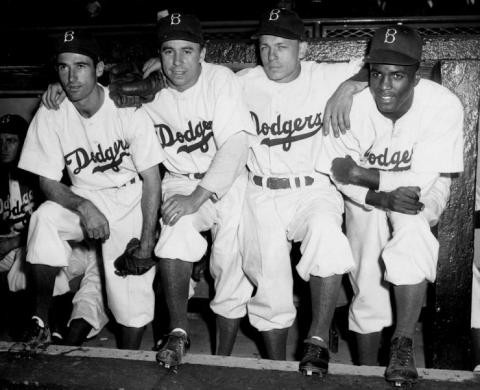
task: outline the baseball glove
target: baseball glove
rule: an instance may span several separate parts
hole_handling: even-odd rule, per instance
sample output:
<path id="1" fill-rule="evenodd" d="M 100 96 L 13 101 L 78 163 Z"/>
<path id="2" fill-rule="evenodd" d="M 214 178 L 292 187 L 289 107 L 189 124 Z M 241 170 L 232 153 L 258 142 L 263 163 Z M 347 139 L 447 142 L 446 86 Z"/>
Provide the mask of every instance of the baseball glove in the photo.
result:
<path id="1" fill-rule="evenodd" d="M 165 81 L 161 73 L 157 72 L 152 73 L 145 79 L 142 78 L 142 74 L 138 69 L 134 63 L 125 63 L 116 65 L 110 69 L 110 78 L 109 93 L 111 98 L 117 107 L 138 107 L 142 104 L 152 101 L 156 93 L 160 90 L 165 87 Z"/>
<path id="2" fill-rule="evenodd" d="M 140 258 L 133 255 L 134 251 L 140 246 L 140 241 L 136 238 L 132 238 L 128 244 L 124 252 L 114 261 L 115 273 L 121 277 L 125 277 L 128 275 L 141 275 L 147 272 L 151 268 L 157 264 L 157 262 L 153 257 L 145 258 Z"/>

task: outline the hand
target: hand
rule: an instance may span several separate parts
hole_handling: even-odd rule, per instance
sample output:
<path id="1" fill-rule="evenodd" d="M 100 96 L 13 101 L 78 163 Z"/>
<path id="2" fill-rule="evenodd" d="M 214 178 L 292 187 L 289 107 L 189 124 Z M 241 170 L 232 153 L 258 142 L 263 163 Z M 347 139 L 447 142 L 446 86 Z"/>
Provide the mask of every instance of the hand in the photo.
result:
<path id="1" fill-rule="evenodd" d="M 381 205 L 385 208 L 398 213 L 414 215 L 422 211 L 424 207 L 423 203 L 419 202 L 420 194 L 420 187 L 399 187 L 393 191 L 384 193 L 384 200 Z"/>
<path id="2" fill-rule="evenodd" d="M 109 238 L 110 233 L 108 221 L 104 215 L 93 203 L 88 200 L 84 200 L 79 206 L 78 209 L 81 224 L 84 229 L 87 236 L 91 239 L 105 241 Z"/>
<path id="3" fill-rule="evenodd" d="M 15 236 L 5 237 L 0 237 L 0 259 L 1 259 L 5 256 L 12 250 L 20 246 L 20 235 Z"/>
<path id="4" fill-rule="evenodd" d="M 163 221 L 167 225 L 173 226 L 182 216 L 195 213 L 199 209 L 201 204 L 197 201 L 196 197 L 193 193 L 187 196 L 178 194 L 171 197 L 165 201 L 161 208 L 161 212 Z"/>
<path id="5" fill-rule="evenodd" d="M 331 171 L 335 180 L 343 184 L 353 184 L 353 173 L 354 169 L 358 167 L 357 163 L 348 155 L 343 158 L 335 158 L 332 162 Z"/>
<path id="6" fill-rule="evenodd" d="M 353 100 L 354 91 L 351 85 L 352 81 L 347 80 L 340 85 L 327 102 L 324 113 L 323 130 L 323 135 L 328 135 L 331 129 L 335 137 L 339 137 L 340 133 L 345 134 L 350 128 L 350 113 Z"/>
<path id="7" fill-rule="evenodd" d="M 56 82 L 49 85 L 46 91 L 42 95 L 42 103 L 47 109 L 52 110 L 58 110 L 61 103 L 65 99 L 66 95 L 60 83 Z"/>
<path id="8" fill-rule="evenodd" d="M 162 68 L 160 59 L 157 57 L 153 57 L 146 61 L 142 68 L 143 76 L 144 79 L 148 77 L 151 73 L 156 72 L 160 72 Z"/>

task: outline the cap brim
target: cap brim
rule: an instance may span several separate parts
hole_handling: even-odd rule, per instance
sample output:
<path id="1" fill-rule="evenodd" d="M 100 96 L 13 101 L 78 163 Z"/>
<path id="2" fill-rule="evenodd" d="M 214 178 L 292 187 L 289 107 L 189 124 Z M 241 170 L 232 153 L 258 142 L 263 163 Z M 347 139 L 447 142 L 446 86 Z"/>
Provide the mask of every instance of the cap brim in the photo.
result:
<path id="1" fill-rule="evenodd" d="M 254 39 L 258 39 L 261 35 L 269 35 L 276 36 L 288 39 L 297 40 L 301 40 L 305 39 L 303 34 L 298 34 L 291 31 L 280 28 L 276 26 L 269 25 L 269 26 L 260 27 L 258 31 L 250 38 Z"/>
<path id="2" fill-rule="evenodd" d="M 57 56 L 63 53 L 74 53 L 84 55 L 92 59 L 94 61 L 92 62 L 100 61 L 101 57 L 101 55 L 92 51 L 86 49 L 84 48 L 71 47 L 67 48 L 64 48 L 57 51 Z"/>
<path id="3" fill-rule="evenodd" d="M 399 53 L 395 51 L 387 50 L 374 50 L 368 54 L 365 58 L 365 63 L 370 63 L 400 65 L 413 65 L 419 63 L 420 61 L 419 59 L 415 58 Z"/>
<path id="4" fill-rule="evenodd" d="M 170 32 L 162 35 L 158 34 L 158 39 L 160 44 L 166 42 L 166 41 L 177 40 L 183 40 L 200 44 L 204 44 L 204 40 L 203 37 L 199 37 L 199 36 L 188 32 L 180 31 L 173 31 L 175 32 Z"/>

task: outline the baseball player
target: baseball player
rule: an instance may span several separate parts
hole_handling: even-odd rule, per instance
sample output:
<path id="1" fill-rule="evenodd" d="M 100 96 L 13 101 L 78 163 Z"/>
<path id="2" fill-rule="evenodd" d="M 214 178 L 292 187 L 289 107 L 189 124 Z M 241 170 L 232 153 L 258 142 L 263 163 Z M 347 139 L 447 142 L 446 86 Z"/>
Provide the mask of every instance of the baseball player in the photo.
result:
<path id="1" fill-rule="evenodd" d="M 342 276 L 352 268 L 354 263 L 348 242 L 341 229 L 343 208 L 343 200 L 327 176 L 315 170 L 315 163 L 323 138 L 322 134 L 323 110 L 327 100 L 342 81 L 359 71 L 361 63 L 330 64 L 302 61 L 307 48 L 302 20 L 294 12 L 282 9 L 273 9 L 263 16 L 256 34 L 263 66 L 247 69 L 238 73 L 257 132 L 257 143 L 251 147 L 248 161 L 249 177 L 240 232 L 245 271 L 257 288 L 255 296 L 248 303 L 249 322 L 261 332 L 269 359 L 285 359 L 287 333 L 295 318 L 296 310 L 293 301 L 292 287 L 293 283 L 290 259 L 291 241 L 300 242 L 302 256 L 296 267 L 298 274 L 310 284 L 312 303 L 312 320 L 299 369 L 304 373 L 325 375 L 329 367 L 328 338 Z M 361 89 L 367 84 L 359 83 Z"/>
<path id="2" fill-rule="evenodd" d="M 428 282 L 435 280 L 439 246 L 429 227 L 437 223 L 449 197 L 450 178 L 443 175 L 463 171 L 463 142 L 462 138 L 463 110 L 458 98 L 445 88 L 429 80 L 420 80 L 418 70 L 422 48 L 422 40 L 416 32 L 407 26 L 398 25 L 381 28 L 375 32 L 366 61 L 370 68 L 370 88 L 355 95 L 350 118 L 351 130 L 339 138 L 329 137 L 324 144 L 318 166 L 325 164 L 324 172 L 331 168 L 332 176 L 346 196 L 346 226 L 356 265 L 350 276 L 355 295 L 350 308 L 349 328 L 357 334 L 360 364 L 376 364 L 380 334 L 383 328 L 392 324 L 389 290 L 389 284 L 393 285 L 396 323 L 391 343 L 390 360 L 385 374 L 387 381 L 400 385 L 416 382 L 418 376 L 414 361 L 413 336 L 423 303 Z M 330 162 L 335 155 L 339 157 Z"/>
<path id="3" fill-rule="evenodd" d="M 38 179 L 27 172 L 19 170 L 16 166 L 18 161 L 28 127 L 28 123 L 19 115 L 7 114 L 0 118 L 1 165 L 3 178 L 0 186 L 1 200 L 0 272 L 6 273 L 9 290 L 15 292 L 27 288 L 27 279 L 25 269 L 26 247 L 28 224 L 31 214 L 41 200 L 38 185 Z M 72 255 L 68 267 L 64 269 L 56 276 L 53 296 L 61 295 L 70 290 L 69 281 L 78 276 L 83 276 L 80 287 L 73 300 L 73 307 L 65 343 L 78 345 L 82 343 L 87 335 L 92 337 L 98 333 L 108 321 L 103 304 L 99 274 L 95 252 L 84 245 L 74 244 L 72 248 Z M 63 339 L 62 334 L 56 333 L 57 338 Z"/>
<path id="4" fill-rule="evenodd" d="M 32 319 L 30 332 L 25 343 L 26 348 L 36 348 L 48 344 L 50 337 L 47 320 L 54 279 L 58 269 L 68 265 L 71 251 L 68 241 L 78 242 L 87 239 L 100 243 L 105 272 L 106 290 L 109 308 L 121 328 L 120 348 L 138 349 L 144 326 L 153 319 L 154 295 L 152 287 L 154 268 L 140 276 L 121 277 L 115 274 L 113 262 L 123 251 L 131 238 L 140 238 L 140 245 L 133 251 L 137 258 L 150 258 L 155 242 L 155 232 L 160 196 L 160 180 L 158 166 L 165 156 L 154 133 L 150 119 L 143 111 L 132 109 L 117 109 L 108 95 L 108 90 L 96 82 L 104 67 L 98 46 L 93 38 L 78 31 L 66 31 L 59 40 L 57 51 L 57 70 L 60 82 L 68 98 L 62 102 L 58 111 L 50 111 L 43 107 L 38 110 L 30 126 L 18 167 L 40 176 L 40 186 L 47 199 L 32 216 L 29 229 L 27 262 L 31 263 L 34 286 L 36 293 L 35 315 Z M 59 181 L 65 167 L 73 185 L 69 188 Z"/>
<path id="5" fill-rule="evenodd" d="M 195 16 L 177 13 L 173 13 L 159 20 L 158 31 L 161 66 L 169 86 L 158 93 L 153 102 L 143 106 L 153 120 L 159 139 L 168 158 L 163 162 L 167 172 L 162 183 L 162 216 L 160 237 L 154 252 L 160 260 L 161 279 L 169 312 L 171 332 L 158 350 L 157 361 L 166 367 L 179 365 L 189 345 L 187 311 L 189 283 L 193 263 L 198 262 L 206 252 L 207 242 L 199 232 L 210 230 L 213 238 L 210 262 L 210 272 L 214 279 L 215 295 L 210 305 L 217 316 L 218 344 L 216 354 L 230 355 L 240 320 L 246 313 L 246 303 L 252 292 L 252 287 L 242 271 L 238 245 L 237 234 L 246 183 L 245 163 L 248 152 L 249 135 L 254 133 L 253 125 L 234 74 L 225 67 L 204 62 L 205 52 L 204 41 L 199 20 Z"/>
<path id="6" fill-rule="evenodd" d="M 472 280 L 471 325 L 472 348 L 473 352 L 473 371 L 480 372 L 480 168 L 479 170 L 480 160 L 477 159 L 477 174 L 475 201 L 475 205 L 474 224 L 475 228 L 474 251 L 474 258 L 472 266 Z"/>

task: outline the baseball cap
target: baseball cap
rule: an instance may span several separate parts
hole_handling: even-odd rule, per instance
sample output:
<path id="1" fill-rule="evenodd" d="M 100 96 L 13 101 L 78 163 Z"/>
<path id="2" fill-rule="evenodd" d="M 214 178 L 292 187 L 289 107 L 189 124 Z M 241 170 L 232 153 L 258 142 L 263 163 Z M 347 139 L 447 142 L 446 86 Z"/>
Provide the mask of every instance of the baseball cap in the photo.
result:
<path id="1" fill-rule="evenodd" d="M 18 136 L 22 140 L 25 138 L 29 125 L 25 119 L 19 115 L 13 114 L 6 114 L 0 118 L 0 133 L 5 133 L 14 134 Z"/>
<path id="2" fill-rule="evenodd" d="M 102 56 L 101 50 L 97 42 L 93 36 L 89 33 L 84 31 L 78 30 L 68 30 L 63 32 L 57 42 L 56 51 L 56 55 L 66 52 L 75 53 L 85 55 L 91 58 L 95 61 L 98 61 Z"/>
<path id="3" fill-rule="evenodd" d="M 158 20 L 157 27 L 157 33 L 160 44 L 166 41 L 173 40 L 184 40 L 201 44 L 205 43 L 200 22 L 198 18 L 194 15 L 177 13 L 173 13 Z"/>
<path id="4" fill-rule="evenodd" d="M 303 40 L 305 36 L 304 26 L 303 22 L 295 12 L 285 9 L 275 8 L 263 14 L 260 19 L 260 25 L 258 30 L 252 37 L 253 39 L 257 39 L 262 35 L 272 35 L 288 39 Z"/>
<path id="5" fill-rule="evenodd" d="M 365 63 L 380 63 L 396 65 L 413 65 L 420 62 L 422 51 L 422 39 L 414 29 L 404 25 L 393 25 L 380 28 L 376 30 L 372 39 L 368 54 L 365 58 Z"/>

